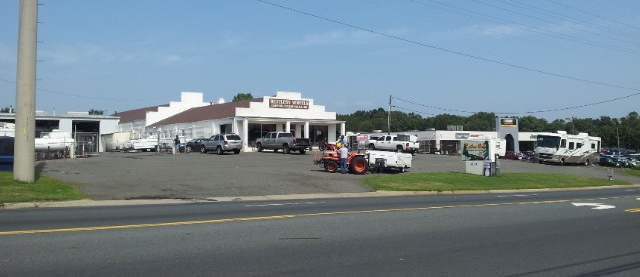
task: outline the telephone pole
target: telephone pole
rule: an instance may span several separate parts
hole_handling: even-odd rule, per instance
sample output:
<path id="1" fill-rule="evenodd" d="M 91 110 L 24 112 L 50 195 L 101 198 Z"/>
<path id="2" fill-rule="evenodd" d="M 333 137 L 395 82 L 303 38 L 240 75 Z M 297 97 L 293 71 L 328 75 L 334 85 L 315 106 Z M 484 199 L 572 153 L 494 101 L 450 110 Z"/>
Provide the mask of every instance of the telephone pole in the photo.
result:
<path id="1" fill-rule="evenodd" d="M 36 72 L 37 12 L 38 0 L 20 0 L 19 31 L 17 64 L 16 83 L 16 105 L 15 128 L 14 160 L 13 175 L 14 180 L 32 183 L 35 179 L 35 94 Z"/>
<path id="2" fill-rule="evenodd" d="M 392 99 L 392 97 L 390 94 L 389 99 L 389 103 L 388 118 L 387 117 L 388 125 L 388 136 L 390 133 L 390 123 L 391 113 L 392 101 L 391 103 Z"/>

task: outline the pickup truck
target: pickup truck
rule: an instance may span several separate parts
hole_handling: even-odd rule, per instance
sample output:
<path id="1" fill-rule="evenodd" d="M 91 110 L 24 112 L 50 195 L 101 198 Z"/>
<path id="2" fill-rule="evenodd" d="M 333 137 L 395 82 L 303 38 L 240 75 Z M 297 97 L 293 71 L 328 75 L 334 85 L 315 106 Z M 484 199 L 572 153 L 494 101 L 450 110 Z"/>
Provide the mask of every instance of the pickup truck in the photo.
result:
<path id="1" fill-rule="evenodd" d="M 258 138 L 256 141 L 256 147 L 258 152 L 261 152 L 265 149 L 273 149 L 276 153 L 279 149 L 283 149 L 283 153 L 288 154 L 292 151 L 299 151 L 300 154 L 305 154 L 306 150 L 312 148 L 309 139 L 305 138 L 295 138 L 292 133 L 288 132 L 270 132 L 265 134 L 262 138 Z"/>
<path id="2" fill-rule="evenodd" d="M 381 136 L 374 140 L 369 140 L 367 149 L 372 150 L 384 150 L 391 151 L 404 152 L 411 153 L 413 156 L 419 149 L 419 144 L 417 141 L 417 136 L 413 135 L 403 134 L 396 135 L 389 135 Z"/>

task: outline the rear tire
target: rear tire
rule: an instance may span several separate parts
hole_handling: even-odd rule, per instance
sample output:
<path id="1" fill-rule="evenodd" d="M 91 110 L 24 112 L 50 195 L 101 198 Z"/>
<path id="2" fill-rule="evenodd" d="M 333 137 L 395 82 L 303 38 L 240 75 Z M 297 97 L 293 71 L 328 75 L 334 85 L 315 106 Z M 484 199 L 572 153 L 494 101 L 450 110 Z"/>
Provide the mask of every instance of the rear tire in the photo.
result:
<path id="1" fill-rule="evenodd" d="M 257 144 L 257 150 L 258 152 L 262 152 L 263 150 L 262 144 Z"/>
<path id="2" fill-rule="evenodd" d="M 286 154 L 290 154 L 290 149 L 288 145 L 284 145 L 283 148 L 283 153 Z"/>
<path id="3" fill-rule="evenodd" d="M 368 168 L 368 164 L 366 159 L 365 158 L 361 156 L 357 156 L 352 159 L 349 165 L 350 172 L 354 174 L 365 174 Z"/>
<path id="4" fill-rule="evenodd" d="M 299 152 L 301 155 L 304 155 L 306 151 L 305 149 L 300 149 Z"/>
<path id="5" fill-rule="evenodd" d="M 220 146 L 219 145 L 216 149 L 216 154 L 221 155 L 224 153 L 224 152 Z"/>
<path id="6" fill-rule="evenodd" d="M 234 154 L 239 154 L 240 152 L 240 150 L 239 149 L 235 149 L 233 150 Z"/>

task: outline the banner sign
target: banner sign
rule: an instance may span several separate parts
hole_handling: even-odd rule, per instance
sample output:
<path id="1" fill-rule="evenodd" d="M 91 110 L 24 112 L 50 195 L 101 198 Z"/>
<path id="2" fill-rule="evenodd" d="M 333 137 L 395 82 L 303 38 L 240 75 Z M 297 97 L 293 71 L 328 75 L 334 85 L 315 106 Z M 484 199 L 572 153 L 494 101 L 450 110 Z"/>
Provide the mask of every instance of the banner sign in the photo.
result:
<path id="1" fill-rule="evenodd" d="M 462 154 L 461 156 L 463 161 L 476 160 L 491 160 L 490 149 L 488 140 L 467 140 L 462 142 L 463 146 L 462 150 Z"/>
<path id="2" fill-rule="evenodd" d="M 284 99 L 270 98 L 269 101 L 269 107 L 272 108 L 297 109 L 309 109 L 309 100 L 296 100 Z"/>

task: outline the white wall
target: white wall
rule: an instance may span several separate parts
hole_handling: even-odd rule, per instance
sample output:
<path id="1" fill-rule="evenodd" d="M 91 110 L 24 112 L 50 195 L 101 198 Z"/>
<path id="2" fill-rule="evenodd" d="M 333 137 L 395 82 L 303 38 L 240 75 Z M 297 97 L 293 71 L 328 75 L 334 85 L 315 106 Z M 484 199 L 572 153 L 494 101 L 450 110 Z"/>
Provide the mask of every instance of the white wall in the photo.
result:
<path id="1" fill-rule="evenodd" d="M 181 100 L 178 102 L 171 101 L 168 107 L 162 106 L 158 107 L 158 112 L 152 111 L 147 112 L 146 117 L 146 126 L 148 126 L 162 120 L 192 108 L 204 106 L 211 104 L 203 101 L 203 93 L 199 92 L 181 92 Z"/>

